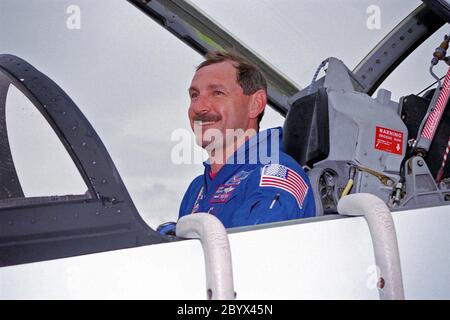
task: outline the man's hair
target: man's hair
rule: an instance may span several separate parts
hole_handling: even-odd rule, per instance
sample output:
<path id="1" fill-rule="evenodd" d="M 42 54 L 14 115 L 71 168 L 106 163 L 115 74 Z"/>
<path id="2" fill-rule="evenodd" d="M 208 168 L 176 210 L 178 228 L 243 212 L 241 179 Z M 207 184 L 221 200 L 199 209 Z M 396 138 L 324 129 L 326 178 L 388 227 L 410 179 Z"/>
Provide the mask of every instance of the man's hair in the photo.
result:
<path id="1" fill-rule="evenodd" d="M 225 61 L 232 61 L 237 71 L 237 78 L 236 80 L 242 88 L 245 95 L 250 95 L 262 89 L 267 93 L 267 82 L 264 76 L 258 67 L 236 52 L 232 50 L 226 51 L 221 51 L 215 50 L 207 53 L 205 57 L 206 60 L 199 65 L 196 70 L 200 69 L 207 66 Z M 258 115 L 258 127 L 264 114 L 264 111 Z"/>

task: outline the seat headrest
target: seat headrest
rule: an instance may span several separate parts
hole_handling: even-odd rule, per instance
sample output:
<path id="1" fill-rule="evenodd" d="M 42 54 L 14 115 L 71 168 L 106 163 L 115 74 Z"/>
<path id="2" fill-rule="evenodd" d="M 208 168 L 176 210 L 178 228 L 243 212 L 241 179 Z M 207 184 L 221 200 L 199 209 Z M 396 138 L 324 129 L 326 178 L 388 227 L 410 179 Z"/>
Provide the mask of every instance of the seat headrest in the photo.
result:
<path id="1" fill-rule="evenodd" d="M 299 163 L 303 166 L 306 165 L 310 167 L 315 163 L 328 157 L 330 147 L 329 130 L 328 98 L 326 88 L 319 88 L 317 92 L 300 98 L 293 103 L 286 117 L 283 128 L 283 142 L 286 153 L 290 155 Z"/>

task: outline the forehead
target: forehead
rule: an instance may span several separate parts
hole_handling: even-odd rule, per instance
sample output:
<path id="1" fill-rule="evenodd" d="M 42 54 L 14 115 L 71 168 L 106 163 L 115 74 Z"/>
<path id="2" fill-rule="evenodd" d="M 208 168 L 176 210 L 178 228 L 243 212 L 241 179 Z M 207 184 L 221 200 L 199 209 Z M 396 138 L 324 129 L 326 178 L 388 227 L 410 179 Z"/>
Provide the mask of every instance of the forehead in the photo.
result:
<path id="1" fill-rule="evenodd" d="M 212 82 L 224 84 L 229 83 L 237 83 L 237 71 L 232 62 L 228 61 L 222 61 L 224 62 L 217 63 L 203 67 L 196 72 L 192 80 L 192 84 L 208 84 Z"/>

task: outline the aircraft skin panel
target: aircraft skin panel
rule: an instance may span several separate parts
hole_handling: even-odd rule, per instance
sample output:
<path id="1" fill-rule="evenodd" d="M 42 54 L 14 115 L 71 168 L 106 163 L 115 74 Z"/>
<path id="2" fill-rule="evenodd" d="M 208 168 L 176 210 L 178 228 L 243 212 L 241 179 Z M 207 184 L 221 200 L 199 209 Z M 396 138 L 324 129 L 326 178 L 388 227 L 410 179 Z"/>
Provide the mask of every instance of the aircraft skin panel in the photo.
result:
<path id="1" fill-rule="evenodd" d="M 376 270 L 370 233 L 364 218 L 357 217 L 287 225 L 275 228 L 269 228 L 229 234 L 233 263 L 234 285 L 238 299 L 378 299 Z M 0 299 L 206 299 L 206 285 L 202 247 L 198 240 L 188 240 L 47 261 L 0 268 Z M 397 233 L 406 299 L 450 299 L 450 255 L 450 235 L 447 228 L 450 223 L 450 206 L 417 209 L 393 213 Z"/>
<path id="2" fill-rule="evenodd" d="M 418 210 L 410 211 L 404 211 L 393 214 L 398 238 L 405 291 L 405 295 L 407 299 L 450 299 L 450 234 L 449 230 L 450 222 L 450 206 L 442 206 L 444 207 L 426 208 Z"/>

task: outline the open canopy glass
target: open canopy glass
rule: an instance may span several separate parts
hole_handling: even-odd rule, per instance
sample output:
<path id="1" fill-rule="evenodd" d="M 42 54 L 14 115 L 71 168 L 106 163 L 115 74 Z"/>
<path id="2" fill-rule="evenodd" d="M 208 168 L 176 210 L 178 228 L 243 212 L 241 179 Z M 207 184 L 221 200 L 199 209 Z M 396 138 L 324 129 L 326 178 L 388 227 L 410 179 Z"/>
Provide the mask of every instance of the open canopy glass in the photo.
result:
<path id="1" fill-rule="evenodd" d="M 279 1 L 263 0 L 231 1 L 227 0 L 191 0 L 191 2 L 215 21 L 289 78 L 300 88 L 306 87 L 310 82 L 315 71 L 323 59 L 330 56 L 338 57 L 352 70 L 378 42 L 382 40 L 397 24 L 422 3 L 418 0 L 340 0 L 328 1 L 306 0 L 283 0 Z"/>

